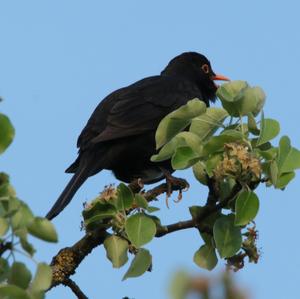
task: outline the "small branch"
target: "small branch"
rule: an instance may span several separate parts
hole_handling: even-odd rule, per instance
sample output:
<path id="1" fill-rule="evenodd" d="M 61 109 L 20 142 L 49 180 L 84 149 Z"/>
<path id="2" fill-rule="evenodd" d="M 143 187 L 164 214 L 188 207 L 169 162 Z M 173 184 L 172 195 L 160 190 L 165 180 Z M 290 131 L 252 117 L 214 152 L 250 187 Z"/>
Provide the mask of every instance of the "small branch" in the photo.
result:
<path id="1" fill-rule="evenodd" d="M 68 286 L 77 297 L 79 299 L 88 299 L 88 297 L 83 293 L 79 287 L 74 281 L 69 278 L 70 279 L 65 280 L 63 283 L 63 285 Z"/>
<path id="2" fill-rule="evenodd" d="M 161 237 L 167 234 L 177 231 L 192 228 L 196 228 L 200 229 L 201 222 L 202 222 L 209 216 L 213 214 L 218 211 L 222 210 L 237 194 L 241 189 L 241 186 L 237 185 L 235 185 L 235 186 L 228 197 L 218 204 L 213 206 L 208 205 L 204 207 L 204 209 L 201 215 L 196 219 L 191 219 L 186 221 L 182 221 L 172 224 L 164 226 L 163 226 L 157 230 L 156 237 Z"/>
<path id="3" fill-rule="evenodd" d="M 0 258 L 6 251 L 11 250 L 13 249 L 13 245 L 12 242 L 1 242 L 0 245 Z"/>

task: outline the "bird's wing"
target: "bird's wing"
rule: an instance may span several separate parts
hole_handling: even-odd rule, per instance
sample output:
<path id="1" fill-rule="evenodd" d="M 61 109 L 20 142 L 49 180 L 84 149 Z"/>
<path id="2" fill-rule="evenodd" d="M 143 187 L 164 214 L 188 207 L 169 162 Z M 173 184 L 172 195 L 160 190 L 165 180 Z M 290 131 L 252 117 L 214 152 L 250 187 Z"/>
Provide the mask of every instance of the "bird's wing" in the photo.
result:
<path id="1" fill-rule="evenodd" d="M 78 146 L 83 149 L 92 144 L 140 134 L 156 129 L 162 118 L 194 97 L 201 96 L 199 89 L 192 83 L 172 78 L 158 76 L 144 79 L 134 84 L 116 91 L 111 94 L 102 101 L 95 110 L 78 139 Z"/>

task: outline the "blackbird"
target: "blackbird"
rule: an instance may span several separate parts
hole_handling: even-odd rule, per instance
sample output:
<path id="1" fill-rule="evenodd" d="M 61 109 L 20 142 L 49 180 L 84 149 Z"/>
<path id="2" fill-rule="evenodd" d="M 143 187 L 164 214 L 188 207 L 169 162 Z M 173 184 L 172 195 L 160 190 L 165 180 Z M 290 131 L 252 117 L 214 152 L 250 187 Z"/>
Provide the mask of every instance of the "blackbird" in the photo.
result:
<path id="1" fill-rule="evenodd" d="M 70 181 L 46 216 L 48 219 L 52 219 L 60 213 L 69 203 L 76 192 L 88 177 L 92 176 L 104 169 L 111 170 L 118 180 L 128 183 L 138 179 L 145 184 L 150 184 L 161 180 L 165 178 L 170 181 L 173 177 L 169 174 L 173 172 L 170 161 L 165 161 L 158 163 L 151 162 L 150 157 L 157 152 L 155 144 L 155 132 L 161 120 L 168 114 L 194 98 L 201 99 L 208 107 L 210 101 L 215 102 L 217 86 L 213 80 L 230 80 L 223 76 L 214 74 L 209 61 L 205 56 L 195 52 L 186 52 L 172 59 L 159 76 L 148 77 L 123 88 L 116 90 L 103 99 L 96 108 L 79 136 L 77 144 L 79 151 L 77 159 L 65 172 L 74 174 Z"/>

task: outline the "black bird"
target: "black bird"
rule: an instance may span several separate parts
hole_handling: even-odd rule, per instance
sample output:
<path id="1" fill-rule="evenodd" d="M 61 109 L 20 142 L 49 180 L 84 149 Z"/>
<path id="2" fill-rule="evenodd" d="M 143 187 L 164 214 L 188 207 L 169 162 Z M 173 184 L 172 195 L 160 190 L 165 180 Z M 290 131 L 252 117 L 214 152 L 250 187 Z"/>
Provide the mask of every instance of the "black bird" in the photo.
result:
<path id="1" fill-rule="evenodd" d="M 203 101 L 208 107 L 210 101 L 215 102 L 217 86 L 213 80 L 229 80 L 225 77 L 214 73 L 208 59 L 204 56 L 195 52 L 186 52 L 172 59 L 160 75 L 146 78 L 126 87 L 120 89 L 113 92 L 101 101 L 94 111 L 80 135 L 77 144 L 79 154 L 76 160 L 65 172 L 70 173 L 75 173 L 46 217 L 51 220 L 60 213 L 69 203 L 76 192 L 88 177 L 92 176 L 104 169 L 112 170 L 117 179 L 128 183 L 140 178 L 145 185 L 165 179 L 172 179 L 170 173 L 173 171 L 169 160 L 158 163 L 151 162 L 150 157 L 157 152 L 155 144 L 155 133 L 159 123 L 165 116 L 196 97 Z"/>

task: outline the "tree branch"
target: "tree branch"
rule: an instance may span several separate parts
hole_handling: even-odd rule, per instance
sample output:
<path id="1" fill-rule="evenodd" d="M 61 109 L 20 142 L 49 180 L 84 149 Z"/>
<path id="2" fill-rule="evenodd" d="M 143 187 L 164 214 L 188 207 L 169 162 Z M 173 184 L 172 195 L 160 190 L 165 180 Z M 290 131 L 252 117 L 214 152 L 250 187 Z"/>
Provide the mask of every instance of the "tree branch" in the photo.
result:
<path id="1" fill-rule="evenodd" d="M 167 234 L 177 231 L 192 228 L 197 228 L 201 230 L 200 228 L 201 222 L 202 222 L 209 216 L 219 211 L 227 205 L 236 195 L 241 189 L 241 186 L 237 185 L 235 185 L 235 186 L 231 192 L 228 197 L 218 204 L 213 206 L 211 205 L 206 205 L 204 208 L 203 212 L 195 219 L 191 219 L 186 221 L 182 221 L 172 224 L 164 226 L 161 227 L 157 229 L 156 237 L 161 237 Z"/>
<path id="2" fill-rule="evenodd" d="M 77 268 L 85 257 L 96 247 L 103 244 L 104 240 L 111 234 L 103 230 L 97 230 L 86 233 L 86 235 L 72 246 L 61 249 L 53 258 L 51 264 L 53 275 L 52 283 L 50 289 L 60 284 L 68 285 L 70 287 L 70 281 L 69 277 L 74 274 Z M 202 213 L 196 219 L 192 219 L 160 227 L 157 231 L 156 237 L 160 237 L 173 232 L 194 227 L 200 229 L 201 223 L 209 216 L 225 207 L 236 195 L 240 190 L 242 186 L 236 185 L 229 196 L 218 204 L 205 206 Z M 155 200 L 157 196 L 167 192 L 167 184 L 162 184 L 143 194 L 148 202 Z M 71 283 L 71 286 L 77 285 Z M 178 190 L 176 187 L 173 191 Z M 210 189 L 210 197 L 212 191 Z M 77 297 L 80 298 L 87 298 L 85 297 Z M 203 231 L 205 230 L 201 227 Z"/>
<path id="3" fill-rule="evenodd" d="M 53 273 L 52 278 L 52 283 L 48 291 L 52 288 L 60 284 L 64 284 L 68 280 L 71 275 L 75 274 L 77 268 L 85 257 L 95 248 L 103 243 L 106 237 L 111 235 L 105 231 L 97 229 L 91 232 L 86 233 L 86 235 L 80 240 L 70 247 L 67 247 L 60 250 L 53 258 L 50 265 L 52 268 Z M 162 184 L 145 193 L 144 195 L 147 201 L 149 202 L 156 199 L 157 196 L 166 192 L 167 190 L 167 184 Z"/>
<path id="4" fill-rule="evenodd" d="M 68 286 L 77 297 L 79 299 L 88 299 L 88 297 L 83 293 L 79 287 L 74 281 L 69 278 L 67 279 L 63 282 L 63 285 Z"/>

